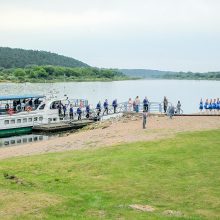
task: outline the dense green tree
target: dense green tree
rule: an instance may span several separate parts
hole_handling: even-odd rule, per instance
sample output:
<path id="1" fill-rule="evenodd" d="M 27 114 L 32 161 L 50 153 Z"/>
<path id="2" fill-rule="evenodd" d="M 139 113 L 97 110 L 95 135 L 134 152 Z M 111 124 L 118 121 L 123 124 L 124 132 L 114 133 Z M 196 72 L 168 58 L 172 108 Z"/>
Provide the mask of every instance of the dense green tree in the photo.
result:
<path id="1" fill-rule="evenodd" d="M 82 62 L 72 58 L 64 56 L 49 52 L 33 50 L 15 49 L 10 48 L 6 47 L 0 47 L 0 67 L 9 68 L 14 68 L 19 67 L 21 68 L 32 65 L 53 65 L 57 66 L 74 67 L 88 67 L 88 65 Z"/>
<path id="2" fill-rule="evenodd" d="M 13 73 L 15 76 L 16 77 L 24 77 L 26 73 L 25 72 L 23 69 L 17 68 L 19 69 L 15 69 Z"/>
<path id="3" fill-rule="evenodd" d="M 18 68 L 4 69 L 0 70 L 0 80 L 2 81 L 6 80 L 16 82 L 45 82 L 45 80 L 52 81 L 80 81 L 107 80 L 114 80 L 129 79 L 125 75 L 121 73 L 117 70 L 107 69 L 101 69 L 89 67 L 80 67 L 72 68 L 68 67 L 52 66 L 51 65 L 47 66 L 39 66 L 33 65 L 35 66 L 27 66 L 24 68 Z"/>

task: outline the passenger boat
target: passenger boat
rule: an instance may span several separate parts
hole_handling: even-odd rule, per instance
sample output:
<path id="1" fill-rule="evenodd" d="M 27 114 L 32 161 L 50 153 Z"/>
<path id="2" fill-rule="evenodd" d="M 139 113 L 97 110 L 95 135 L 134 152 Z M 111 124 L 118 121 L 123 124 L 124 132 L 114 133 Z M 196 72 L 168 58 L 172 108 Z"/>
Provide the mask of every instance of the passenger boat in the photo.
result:
<path id="1" fill-rule="evenodd" d="M 57 123 L 65 121 L 69 121 L 69 113 L 70 105 L 73 107 L 75 115 L 77 107 L 81 107 L 83 112 L 85 110 L 85 106 L 88 105 L 88 101 L 83 99 L 68 99 L 68 96 L 61 99 L 50 97 L 48 98 L 42 95 L 17 95 L 15 96 L 0 96 L 0 138 L 15 135 L 25 134 L 32 131 L 33 126 L 43 124 Z M 62 111 L 63 106 L 67 107 L 65 116 Z"/>

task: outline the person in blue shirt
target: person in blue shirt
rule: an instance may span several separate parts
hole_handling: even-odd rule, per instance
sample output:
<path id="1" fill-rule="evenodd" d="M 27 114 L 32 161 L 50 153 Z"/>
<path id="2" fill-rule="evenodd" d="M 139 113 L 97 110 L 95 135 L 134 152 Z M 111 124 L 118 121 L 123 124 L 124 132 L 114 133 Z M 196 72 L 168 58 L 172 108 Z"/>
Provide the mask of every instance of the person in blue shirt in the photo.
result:
<path id="1" fill-rule="evenodd" d="M 209 110 L 209 105 L 208 100 L 207 98 L 204 105 L 204 107 L 207 113 L 208 108 Z"/>
<path id="2" fill-rule="evenodd" d="M 215 112 L 216 110 L 216 100 L 215 98 L 212 104 L 212 108 Z"/>
<path id="3" fill-rule="evenodd" d="M 208 107 L 211 112 L 212 110 L 212 99 L 210 99 L 209 106 Z"/>
<path id="4" fill-rule="evenodd" d="M 108 100 L 106 99 L 103 106 L 104 106 L 104 107 L 103 116 L 105 112 L 106 112 L 108 116 Z"/>
<path id="5" fill-rule="evenodd" d="M 74 111 L 73 109 L 73 105 L 71 103 L 69 112 L 70 120 L 73 120 L 74 119 L 73 115 Z"/>
<path id="6" fill-rule="evenodd" d="M 90 106 L 88 104 L 86 107 L 86 118 L 89 118 L 90 114 Z"/>
<path id="7" fill-rule="evenodd" d="M 143 101 L 143 110 L 148 112 L 149 104 L 149 102 L 146 96 L 145 99 Z"/>
<path id="8" fill-rule="evenodd" d="M 216 108 L 218 112 L 220 109 L 220 101 L 218 97 L 217 99 L 216 104 Z"/>
<path id="9" fill-rule="evenodd" d="M 82 112 L 81 107 L 79 107 L 77 108 L 78 120 L 82 120 L 81 119 Z"/>
<path id="10" fill-rule="evenodd" d="M 67 105 L 63 105 L 63 115 L 65 118 L 66 114 L 66 109 L 67 111 L 66 106 Z"/>
<path id="11" fill-rule="evenodd" d="M 113 100 L 113 101 L 112 105 L 114 109 L 114 113 L 116 113 L 117 105 L 117 99 Z"/>
<path id="12" fill-rule="evenodd" d="M 203 103 L 202 98 L 201 98 L 199 106 L 200 112 L 204 111 L 203 110 Z"/>
<path id="13" fill-rule="evenodd" d="M 101 112 L 101 102 L 99 101 L 96 107 L 97 112 L 97 116 L 99 116 Z"/>

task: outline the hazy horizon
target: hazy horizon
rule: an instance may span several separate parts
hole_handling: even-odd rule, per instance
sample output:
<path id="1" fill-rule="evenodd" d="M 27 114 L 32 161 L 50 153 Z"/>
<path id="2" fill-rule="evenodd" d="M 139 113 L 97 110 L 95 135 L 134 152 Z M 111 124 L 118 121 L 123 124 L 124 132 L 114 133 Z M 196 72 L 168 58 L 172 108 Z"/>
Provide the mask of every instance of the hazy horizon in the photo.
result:
<path id="1" fill-rule="evenodd" d="M 72 57 L 93 66 L 108 68 L 133 69 L 146 69 L 170 71 L 189 71 L 196 72 L 219 71 L 220 67 L 219 56 L 220 58 L 220 13 L 219 15 L 220 3 L 218 0 L 187 0 L 183 1 L 171 0 L 139 0 L 135 1 L 127 0 L 113 0 L 109 1 L 97 0 L 92 1 L 87 0 L 77 1 L 65 0 L 61 1 L 55 0 L 36 1 L 32 0 L 27 1 L 23 0 L 10 0 L 6 1 L 0 0 L 0 18 L 2 22 L 0 24 L 1 31 L 0 40 L 0 46 L 7 47 L 48 51 L 62 55 Z"/>

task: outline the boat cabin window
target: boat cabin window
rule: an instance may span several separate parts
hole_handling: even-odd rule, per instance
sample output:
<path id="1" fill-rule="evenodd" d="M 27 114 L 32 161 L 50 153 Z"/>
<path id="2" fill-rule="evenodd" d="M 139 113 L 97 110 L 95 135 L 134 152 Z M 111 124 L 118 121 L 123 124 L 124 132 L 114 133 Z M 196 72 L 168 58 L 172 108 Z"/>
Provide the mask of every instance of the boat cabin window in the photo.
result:
<path id="1" fill-rule="evenodd" d="M 42 121 L 43 119 L 43 117 L 39 117 L 39 121 Z"/>
<path id="2" fill-rule="evenodd" d="M 27 138 L 23 138 L 23 143 L 27 143 Z"/>
<path id="3" fill-rule="evenodd" d="M 28 122 L 32 122 L 32 118 L 28 118 Z"/>
<path id="4" fill-rule="evenodd" d="M 42 104 L 39 108 L 39 110 L 43 110 L 45 108 L 45 104 Z"/>
<path id="5" fill-rule="evenodd" d="M 19 145 L 21 143 L 21 139 L 18 139 L 17 142 Z"/>
<path id="6" fill-rule="evenodd" d="M 17 119 L 17 123 L 21 123 L 21 119 Z"/>
<path id="7" fill-rule="evenodd" d="M 27 118 L 23 118 L 23 123 L 27 123 Z"/>
<path id="8" fill-rule="evenodd" d="M 50 107 L 50 109 L 58 109 L 61 103 L 61 101 L 56 101 L 52 102 L 52 103 Z"/>
<path id="9" fill-rule="evenodd" d="M 11 124 L 15 124 L 15 119 L 12 119 L 11 122 Z"/>
<path id="10" fill-rule="evenodd" d="M 34 121 L 38 121 L 38 118 L 36 117 L 35 116 Z"/>
<path id="11" fill-rule="evenodd" d="M 4 123 L 6 125 L 10 124 L 9 123 L 9 120 L 5 120 Z"/>
<path id="12" fill-rule="evenodd" d="M 4 144 L 5 145 L 9 145 L 11 143 L 9 141 L 5 141 Z"/>

